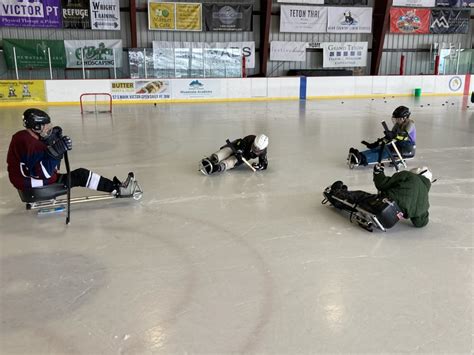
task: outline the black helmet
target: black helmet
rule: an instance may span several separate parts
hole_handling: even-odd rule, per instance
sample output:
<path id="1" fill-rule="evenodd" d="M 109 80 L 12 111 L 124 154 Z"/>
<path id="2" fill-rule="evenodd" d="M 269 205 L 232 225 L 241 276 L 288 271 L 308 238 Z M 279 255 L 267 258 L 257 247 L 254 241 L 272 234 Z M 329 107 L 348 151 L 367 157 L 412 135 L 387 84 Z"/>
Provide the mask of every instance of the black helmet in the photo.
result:
<path id="1" fill-rule="evenodd" d="M 36 131 L 40 131 L 41 130 L 43 125 L 48 124 L 51 122 L 49 115 L 45 112 L 41 110 L 33 108 L 31 108 L 26 110 L 23 114 L 23 123 L 25 128 L 28 128 Z"/>
<path id="2" fill-rule="evenodd" d="M 400 118 L 407 119 L 410 117 L 411 113 L 408 107 L 402 106 L 398 106 L 393 112 L 392 117 L 395 118 Z"/>

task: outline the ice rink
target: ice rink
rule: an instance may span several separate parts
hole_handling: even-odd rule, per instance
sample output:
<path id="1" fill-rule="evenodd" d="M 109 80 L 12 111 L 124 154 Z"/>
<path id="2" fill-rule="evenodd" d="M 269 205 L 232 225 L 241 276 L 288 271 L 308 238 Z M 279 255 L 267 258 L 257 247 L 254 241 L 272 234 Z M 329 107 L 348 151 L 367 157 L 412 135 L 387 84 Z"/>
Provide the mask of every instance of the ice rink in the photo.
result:
<path id="1" fill-rule="evenodd" d="M 114 114 L 80 115 L 78 107 L 51 107 L 47 109 L 53 120 L 74 142 L 70 157 L 72 168 L 84 167 L 108 177 L 124 178 L 129 171 L 134 171 L 145 193 L 141 201 L 117 200 L 72 206 L 71 225 L 65 226 L 65 213 L 43 216 L 25 210 L 16 190 L 9 184 L 5 161 L 11 135 L 22 128 L 21 115 L 25 108 L 2 108 L 0 115 L 0 192 L 1 246 L 0 329 L 0 354 L 207 354 L 428 353 L 472 354 L 473 350 L 474 104 L 466 110 L 462 97 L 421 99 L 387 97 L 374 99 L 252 102 L 241 103 L 114 105 Z M 359 141 L 382 137 L 381 119 L 390 124 L 391 111 L 400 104 L 410 106 L 417 129 L 417 155 L 407 166 L 429 165 L 438 181 L 430 189 L 430 224 L 420 230 L 403 220 L 387 232 L 368 232 L 349 222 L 348 216 L 322 203 L 324 188 L 341 179 L 351 188 L 374 192 L 371 167 L 350 170 L 345 163 L 349 147 L 363 148 Z M 209 178 L 198 172 L 198 161 L 232 139 L 263 132 L 269 136 L 269 170 L 253 173 L 244 166 Z M 86 189 L 75 188 L 73 196 L 89 193 Z"/>

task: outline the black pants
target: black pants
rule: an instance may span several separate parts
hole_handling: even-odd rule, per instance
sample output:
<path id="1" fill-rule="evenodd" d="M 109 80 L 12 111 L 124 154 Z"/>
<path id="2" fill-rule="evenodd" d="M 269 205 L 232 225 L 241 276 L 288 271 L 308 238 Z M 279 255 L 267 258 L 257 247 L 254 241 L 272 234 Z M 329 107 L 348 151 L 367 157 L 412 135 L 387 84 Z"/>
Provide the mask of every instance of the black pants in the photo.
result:
<path id="1" fill-rule="evenodd" d="M 115 188 L 113 181 L 102 176 L 96 174 L 87 169 L 79 168 L 71 171 L 71 188 L 77 186 L 90 188 L 99 191 L 108 192 L 112 192 Z M 58 174 L 58 182 L 68 186 L 68 180 L 66 174 Z"/>

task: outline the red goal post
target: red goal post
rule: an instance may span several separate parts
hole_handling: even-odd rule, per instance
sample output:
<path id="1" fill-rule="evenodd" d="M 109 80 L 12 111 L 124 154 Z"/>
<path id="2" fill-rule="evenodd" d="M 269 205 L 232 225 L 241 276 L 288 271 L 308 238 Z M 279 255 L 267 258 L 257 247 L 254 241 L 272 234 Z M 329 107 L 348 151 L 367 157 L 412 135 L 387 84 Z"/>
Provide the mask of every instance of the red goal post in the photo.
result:
<path id="1" fill-rule="evenodd" d="M 107 93 L 84 93 L 80 95 L 80 100 L 81 114 L 86 113 L 103 113 L 107 112 L 112 113 L 112 98 L 111 94 Z M 93 106 L 93 109 L 90 107 Z"/>

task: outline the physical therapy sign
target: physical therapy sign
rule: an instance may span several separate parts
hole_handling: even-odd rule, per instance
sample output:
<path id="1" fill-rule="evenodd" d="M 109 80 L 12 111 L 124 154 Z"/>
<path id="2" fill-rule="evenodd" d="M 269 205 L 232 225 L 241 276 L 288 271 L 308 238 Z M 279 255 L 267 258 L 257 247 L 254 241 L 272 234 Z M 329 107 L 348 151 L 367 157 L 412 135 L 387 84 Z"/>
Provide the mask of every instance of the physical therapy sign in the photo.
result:
<path id="1" fill-rule="evenodd" d="M 62 28 L 61 18 L 62 18 L 60 3 L 60 0 L 0 0 L 0 26 L 9 27 L 26 27 L 49 28 Z"/>

